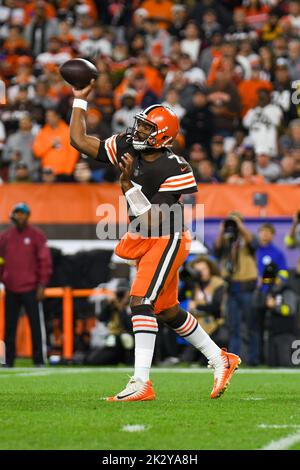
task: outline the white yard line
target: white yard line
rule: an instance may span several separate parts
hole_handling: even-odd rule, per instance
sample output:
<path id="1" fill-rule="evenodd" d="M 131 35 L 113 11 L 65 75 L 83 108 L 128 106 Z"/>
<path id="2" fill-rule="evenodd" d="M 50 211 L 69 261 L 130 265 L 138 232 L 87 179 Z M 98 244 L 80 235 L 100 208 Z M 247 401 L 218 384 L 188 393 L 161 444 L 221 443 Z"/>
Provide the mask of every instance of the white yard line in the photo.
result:
<path id="1" fill-rule="evenodd" d="M 129 432 L 141 432 L 146 430 L 150 427 L 149 426 L 143 425 L 136 424 L 138 425 L 124 425 L 121 429 L 122 431 Z"/>
<path id="2" fill-rule="evenodd" d="M 59 374 L 81 374 L 94 372 L 99 373 L 132 373 L 133 368 L 125 367 L 64 367 L 52 368 L 48 367 L 41 371 L 34 368 L 26 368 L 0 369 L 0 378 L 13 377 L 45 376 Z M 153 368 L 151 373 L 167 373 L 190 374 L 211 374 L 211 370 L 205 368 Z M 238 374 L 276 374 L 300 374 L 300 369 L 245 369 L 238 369 Z"/>
<path id="3" fill-rule="evenodd" d="M 263 450 L 286 450 L 290 448 L 297 443 L 300 442 L 300 432 L 298 431 L 297 433 L 291 434 L 286 437 L 276 440 L 272 441 L 268 444 L 260 449 Z"/>
<path id="4" fill-rule="evenodd" d="M 248 401 L 259 401 L 264 400 L 267 398 L 257 397 L 248 397 L 244 398 L 241 398 L 241 400 Z"/>
<path id="5" fill-rule="evenodd" d="M 256 427 L 263 429 L 282 429 L 291 428 L 295 428 L 300 430 L 300 425 L 298 424 L 261 424 Z"/>

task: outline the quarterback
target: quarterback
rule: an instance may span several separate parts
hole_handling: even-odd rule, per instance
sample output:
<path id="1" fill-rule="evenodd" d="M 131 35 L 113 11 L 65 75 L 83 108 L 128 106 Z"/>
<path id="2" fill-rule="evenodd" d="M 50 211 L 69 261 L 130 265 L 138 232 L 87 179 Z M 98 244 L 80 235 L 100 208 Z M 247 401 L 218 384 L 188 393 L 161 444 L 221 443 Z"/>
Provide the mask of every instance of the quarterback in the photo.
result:
<path id="1" fill-rule="evenodd" d="M 87 98 L 93 86 L 92 82 L 82 90 L 73 90 L 74 98 L 70 129 L 71 144 L 79 151 L 99 161 L 114 165 L 120 169 L 120 184 L 127 202 L 130 221 L 129 230 L 122 238 L 115 249 L 116 254 L 124 259 L 136 260 L 137 270 L 136 276 L 131 288 L 131 302 L 132 324 L 135 337 L 135 359 L 134 374 L 124 389 L 115 395 L 107 398 L 110 402 L 127 401 L 143 401 L 155 399 L 155 391 L 149 377 L 158 326 L 157 317 L 205 355 L 214 372 L 214 381 L 211 398 L 219 398 L 226 389 L 233 374 L 240 362 L 240 357 L 220 349 L 200 326 L 194 316 L 180 307 L 178 300 L 178 271 L 188 254 L 191 238 L 183 223 L 182 206 L 179 200 L 181 195 L 196 192 L 197 187 L 192 170 L 187 161 L 172 153 L 171 146 L 179 131 L 178 118 L 172 110 L 159 104 L 153 105 L 136 115 L 133 127 L 120 134 L 114 135 L 104 141 L 86 134 L 85 113 L 87 109 Z M 172 212 L 165 209 L 172 208 Z"/>

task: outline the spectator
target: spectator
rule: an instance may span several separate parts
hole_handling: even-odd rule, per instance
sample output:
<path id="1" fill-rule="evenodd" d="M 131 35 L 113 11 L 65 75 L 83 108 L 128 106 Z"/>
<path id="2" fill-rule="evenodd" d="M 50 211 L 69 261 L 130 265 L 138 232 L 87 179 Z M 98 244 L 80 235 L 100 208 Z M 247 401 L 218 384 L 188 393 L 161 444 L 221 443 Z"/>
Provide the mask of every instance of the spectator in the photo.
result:
<path id="1" fill-rule="evenodd" d="M 276 60 L 274 83 L 274 90 L 272 93 L 272 103 L 278 106 L 282 109 L 283 113 L 283 121 L 284 127 L 287 127 L 289 122 L 293 119 L 297 118 L 297 109 L 295 105 L 292 100 L 292 95 L 294 91 L 291 87 L 291 82 L 289 74 L 288 65 L 287 60 L 283 58 Z"/>
<path id="2" fill-rule="evenodd" d="M 239 174 L 232 174 L 234 175 L 228 177 L 226 181 L 230 184 L 261 184 L 265 183 L 264 177 L 262 175 L 258 175 L 256 171 L 255 165 L 253 161 L 246 160 L 241 162 Z"/>
<path id="3" fill-rule="evenodd" d="M 183 34 L 187 21 L 187 7 L 183 4 L 176 4 L 172 6 L 172 22 L 168 29 L 169 34 L 174 37 L 180 40 L 184 37 L 184 32 Z"/>
<path id="4" fill-rule="evenodd" d="M 288 132 L 284 135 L 280 137 L 280 147 L 282 150 L 284 154 L 289 153 L 291 150 L 296 149 L 300 149 L 300 119 L 294 119 L 289 123 Z"/>
<path id="5" fill-rule="evenodd" d="M 54 64 L 58 66 L 62 65 L 63 63 L 72 58 L 70 53 L 62 50 L 60 38 L 56 36 L 51 36 L 47 44 L 47 51 L 43 52 L 36 57 L 36 64 L 42 68 L 48 64 Z"/>
<path id="6" fill-rule="evenodd" d="M 243 124 L 249 131 L 249 135 L 253 143 L 256 152 L 262 148 L 273 157 L 278 156 L 277 142 L 279 125 L 281 124 L 282 118 L 282 110 L 276 105 L 270 103 L 270 94 L 269 90 L 263 88 L 258 90 L 258 106 L 249 110 L 243 119 Z"/>
<path id="7" fill-rule="evenodd" d="M 296 166 L 294 158 L 290 155 L 289 157 L 288 155 L 281 159 L 280 166 L 281 170 L 280 171 L 280 176 L 277 181 L 278 184 L 300 184 L 300 179 L 296 172 Z"/>
<path id="8" fill-rule="evenodd" d="M 121 99 L 121 108 L 115 112 L 113 117 L 112 124 L 112 130 L 114 134 L 120 133 L 125 131 L 129 127 L 133 125 L 135 115 L 142 110 L 135 105 L 135 101 L 137 93 L 134 89 L 127 89 L 124 93 Z"/>
<path id="9" fill-rule="evenodd" d="M 291 0 L 288 4 L 289 15 L 283 16 L 281 20 L 281 24 L 285 31 L 290 30 L 292 35 L 298 36 L 300 32 L 300 5 L 298 0 Z"/>
<path id="10" fill-rule="evenodd" d="M 217 183 L 218 181 L 215 175 L 214 169 L 213 165 L 211 161 L 207 159 L 204 159 L 198 163 L 197 171 L 195 175 L 196 182 L 199 183 L 207 183 L 205 184 L 212 183 Z"/>
<path id="11" fill-rule="evenodd" d="M 58 34 L 58 25 L 56 19 L 47 18 L 46 9 L 46 2 L 42 0 L 38 0 L 36 4 L 32 19 L 26 28 L 25 32 L 25 36 L 29 44 L 30 49 L 35 56 L 46 51 L 47 45 L 50 38 Z"/>
<path id="12" fill-rule="evenodd" d="M 199 64 L 202 70 L 204 71 L 205 75 L 208 75 L 211 67 L 214 60 L 219 58 L 221 55 L 221 47 L 223 43 L 223 36 L 220 28 L 213 31 L 209 42 L 209 46 L 202 51 L 200 55 Z"/>
<path id="13" fill-rule="evenodd" d="M 257 318 L 253 309 L 252 299 L 257 280 L 257 270 L 255 256 L 255 252 L 257 248 L 257 242 L 253 234 L 248 230 L 243 222 L 240 214 L 232 212 L 229 216 L 221 225 L 219 233 L 214 243 L 214 251 L 221 264 L 221 275 L 228 281 L 228 297 L 226 310 L 228 323 L 230 334 L 229 349 L 237 354 L 241 354 L 241 328 L 242 320 L 244 319 L 247 327 L 248 337 L 248 354 L 247 361 L 248 365 L 257 365 L 259 362 L 259 339 Z"/>
<path id="14" fill-rule="evenodd" d="M 46 167 L 41 170 L 41 182 L 44 183 L 51 184 L 55 182 L 56 181 L 56 177 L 52 169 L 53 168 L 48 168 Z"/>
<path id="15" fill-rule="evenodd" d="M 16 163 L 15 168 L 15 174 L 13 179 L 12 180 L 13 183 L 29 183 L 32 181 L 31 178 L 27 164 L 21 161 L 20 161 Z"/>
<path id="16" fill-rule="evenodd" d="M 271 161 L 271 157 L 269 153 L 265 151 L 258 149 L 256 157 L 256 168 L 257 174 L 262 175 L 267 182 L 275 182 L 278 178 L 280 174 L 280 166 L 276 163 L 273 161 Z"/>
<path id="17" fill-rule="evenodd" d="M 32 120 L 29 114 L 27 112 L 19 121 L 19 129 L 17 132 L 10 135 L 4 147 L 2 158 L 4 162 L 9 165 L 9 180 L 11 181 L 15 180 L 16 165 L 21 161 L 27 166 L 30 176 L 34 181 L 37 177 L 38 163 L 34 158 L 32 151 L 32 147 L 34 139 Z"/>
<path id="18" fill-rule="evenodd" d="M 186 143 L 188 147 L 189 147 L 195 143 L 199 143 L 208 149 L 211 136 L 213 132 L 213 117 L 210 111 L 206 92 L 203 90 L 198 90 L 194 93 L 192 105 L 187 111 L 181 122 L 181 126 L 185 133 Z"/>
<path id="19" fill-rule="evenodd" d="M 145 20 L 145 30 L 146 34 L 145 36 L 146 46 L 146 50 L 149 56 L 159 55 L 168 56 L 170 49 L 170 45 L 171 39 L 169 33 L 164 29 L 159 26 L 159 22 L 155 19 L 148 16 Z"/>
<path id="20" fill-rule="evenodd" d="M 33 150 L 36 157 L 40 159 L 42 168 L 48 167 L 53 169 L 58 181 L 70 181 L 77 160 L 79 155 L 77 151 L 69 144 L 69 127 L 60 117 L 55 109 L 49 109 L 46 113 L 46 125 L 41 130 L 36 137 L 33 144 Z"/>
<path id="21" fill-rule="evenodd" d="M 92 347 L 85 359 L 85 364 L 98 365 L 112 365 L 121 363 L 132 364 L 133 356 L 134 341 L 132 335 L 132 328 L 129 314 L 128 313 L 129 293 L 127 288 L 121 286 L 117 288 L 116 292 L 111 298 L 105 299 L 102 303 L 102 308 L 98 320 L 107 326 L 107 335 L 104 347 Z"/>
<path id="22" fill-rule="evenodd" d="M 261 335 L 263 338 L 265 325 L 268 331 L 267 352 L 267 364 L 272 367 L 292 367 L 291 359 L 292 353 L 291 347 L 297 336 L 297 317 L 299 300 L 296 294 L 291 288 L 288 283 L 282 281 L 278 275 L 278 268 L 275 262 L 270 262 L 265 267 L 262 276 L 261 284 L 254 294 L 254 303 L 261 325 Z M 262 350 L 262 358 L 264 358 Z"/>
<path id="23" fill-rule="evenodd" d="M 280 22 L 281 11 L 276 7 L 269 11 L 269 17 L 268 22 L 265 23 L 263 27 L 261 37 L 263 42 L 265 42 L 269 43 L 283 34 L 283 31 Z"/>
<path id="24" fill-rule="evenodd" d="M 269 223 L 265 223 L 260 226 L 258 233 L 259 246 L 256 252 L 257 263 L 258 269 L 258 273 L 261 280 L 265 267 L 272 262 L 276 264 L 278 270 L 277 275 L 283 279 L 283 280 L 287 280 L 288 276 L 288 270 L 287 263 L 285 257 L 284 252 L 273 243 L 274 238 L 276 231 L 274 225 Z"/>
<path id="25" fill-rule="evenodd" d="M 74 174 L 74 180 L 79 183 L 86 183 L 91 182 L 92 174 L 92 173 L 86 161 L 83 160 L 76 163 Z"/>
<path id="26" fill-rule="evenodd" d="M 182 52 L 190 56 L 193 63 L 197 63 L 196 62 L 198 58 L 201 46 L 201 41 L 198 28 L 196 23 L 192 21 L 189 21 L 186 26 L 184 30 L 184 34 L 185 38 L 180 42 Z"/>
<path id="27" fill-rule="evenodd" d="M 239 42 L 248 39 L 255 40 L 257 37 L 257 33 L 247 25 L 245 10 L 242 8 L 235 8 L 233 16 L 233 25 L 229 26 L 225 35 L 225 40 L 230 41 Z"/>
<path id="28" fill-rule="evenodd" d="M 104 140 L 111 136 L 112 132 L 111 128 L 109 124 L 103 120 L 103 116 L 101 112 L 97 108 L 89 107 L 86 117 L 87 134 L 96 136 Z M 121 130 L 124 131 L 124 128 Z"/>
<path id="29" fill-rule="evenodd" d="M 222 169 L 225 162 L 226 154 L 224 146 L 224 137 L 220 135 L 216 135 L 212 137 L 210 144 L 210 156 L 212 160 L 217 171 L 219 171 Z"/>
<path id="30" fill-rule="evenodd" d="M 209 98 L 209 102 L 212 104 L 211 109 L 214 116 L 213 123 L 214 121 L 214 133 L 225 136 L 232 136 L 236 126 L 236 121 L 240 113 L 241 108 L 240 97 L 236 86 L 232 81 L 234 66 L 233 61 L 229 60 L 226 63 L 226 70 L 219 70 L 216 75 L 216 79 L 213 84 L 208 88 Z"/>
<path id="31" fill-rule="evenodd" d="M 193 8 L 190 13 L 190 17 L 196 21 L 198 25 L 199 24 L 203 23 L 203 17 L 208 9 L 214 11 L 217 17 L 217 22 L 227 27 L 232 23 L 232 15 L 219 1 L 215 0 L 203 0 L 202 2 L 197 2 Z"/>
<path id="32" fill-rule="evenodd" d="M 298 39 L 294 39 L 288 43 L 288 57 L 289 73 L 291 80 L 291 81 L 298 80 L 299 80 L 300 76 L 300 42 Z"/>
<path id="33" fill-rule="evenodd" d="M 179 94 L 175 88 L 170 87 L 167 91 L 166 94 L 165 99 L 162 103 L 162 105 L 170 107 L 175 112 L 179 119 L 180 120 L 182 119 L 186 112 L 185 108 L 179 103 Z"/>
<path id="34" fill-rule="evenodd" d="M 89 13 L 89 5 L 82 5 L 76 13 L 77 18 L 75 23 L 71 29 L 71 33 L 74 38 L 76 43 L 83 41 L 89 37 L 91 33 L 91 29 L 95 21 L 93 17 Z"/>
<path id="35" fill-rule="evenodd" d="M 172 2 L 168 0 L 146 0 L 142 2 L 141 7 L 147 11 L 148 15 L 147 17 L 157 22 L 158 26 L 165 29 L 169 27 L 172 19 Z"/>
<path id="36" fill-rule="evenodd" d="M 204 37 L 208 43 L 215 31 L 220 31 L 221 27 L 217 20 L 217 16 L 215 11 L 213 9 L 207 8 L 209 9 L 206 9 L 203 15 L 203 20 L 201 24 L 201 30 L 203 31 Z"/>
<path id="37" fill-rule="evenodd" d="M 178 77 L 182 76 L 184 81 L 185 85 L 192 84 L 198 86 L 200 86 L 204 84 L 206 78 L 204 72 L 198 67 L 194 65 L 190 55 L 185 53 L 181 53 L 178 62 L 178 70 L 173 70 L 175 71 L 170 70 L 167 75 L 165 81 L 166 86 L 173 85 L 177 78 Z"/>
<path id="38" fill-rule="evenodd" d="M 208 155 L 205 149 L 201 144 L 196 143 L 191 146 L 191 147 L 189 151 L 189 156 L 188 160 L 192 168 L 195 175 L 199 174 L 198 173 L 198 166 L 199 162 L 200 162 L 207 159 Z"/>
<path id="39" fill-rule="evenodd" d="M 40 106 L 44 109 L 46 110 L 50 108 L 55 104 L 53 98 L 52 100 L 49 96 L 49 85 L 48 81 L 43 79 L 39 79 L 35 85 L 35 95 L 32 101 L 32 103 L 36 106 Z"/>
<path id="40" fill-rule="evenodd" d="M 265 5 L 262 0 L 245 0 L 245 11 L 247 24 L 253 29 L 254 29 L 258 32 L 261 32 L 263 26 L 268 20 L 269 6 Z"/>
<path id="41" fill-rule="evenodd" d="M 258 89 L 264 88 L 270 91 L 272 90 L 272 85 L 269 81 L 261 79 L 261 68 L 259 63 L 260 62 L 256 61 L 251 63 L 251 77 L 247 80 L 243 80 L 239 83 L 238 88 L 239 93 L 241 98 L 242 109 L 241 113 L 242 117 L 246 115 L 249 110 L 256 107 L 258 103 Z"/>
<path id="42" fill-rule="evenodd" d="M 23 55 L 28 54 L 29 50 L 27 41 L 23 38 L 22 33 L 22 29 L 21 25 L 15 24 L 10 27 L 8 35 L 6 39 L 3 44 L 3 52 L 8 54 L 15 55 Z"/>
<path id="43" fill-rule="evenodd" d="M 80 54 L 84 57 L 91 59 L 102 55 L 112 57 L 112 47 L 111 43 L 106 35 L 104 27 L 99 23 L 95 23 L 91 29 L 91 33 L 90 37 L 80 42 L 79 49 Z"/>
<path id="44" fill-rule="evenodd" d="M 285 236 L 284 240 L 285 246 L 289 249 L 291 249 L 300 248 L 300 209 L 294 216 L 292 224 L 288 234 Z M 300 266 L 300 256 L 298 259 L 298 265 L 296 266 Z"/>
<path id="45" fill-rule="evenodd" d="M 45 366 L 46 359 L 45 328 L 43 314 L 40 302 L 44 297 L 44 290 L 49 281 L 52 270 L 52 265 L 50 251 L 46 244 L 46 238 L 42 232 L 28 223 L 30 215 L 30 209 L 26 203 L 19 203 L 14 206 L 11 216 L 14 226 L 1 233 L 0 238 L 0 256 L 2 260 L 2 266 L 1 279 L 6 288 L 5 311 L 5 334 L 6 356 L 6 367 L 13 367 L 15 356 L 15 340 L 17 323 L 21 307 L 25 307 L 29 320 L 31 329 L 33 350 L 33 359 L 35 366 Z"/>
<path id="46" fill-rule="evenodd" d="M 219 174 L 223 182 L 228 182 L 228 178 L 235 176 L 236 178 L 239 174 L 240 168 L 240 160 L 238 155 L 234 152 L 229 152 L 226 156 L 224 164 Z"/>

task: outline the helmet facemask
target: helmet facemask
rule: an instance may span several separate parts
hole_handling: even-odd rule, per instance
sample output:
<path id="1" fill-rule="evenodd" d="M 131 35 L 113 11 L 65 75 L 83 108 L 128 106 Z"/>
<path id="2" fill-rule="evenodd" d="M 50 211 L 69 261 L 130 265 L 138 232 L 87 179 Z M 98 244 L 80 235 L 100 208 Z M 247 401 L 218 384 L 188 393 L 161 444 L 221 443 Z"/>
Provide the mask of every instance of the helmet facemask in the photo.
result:
<path id="1" fill-rule="evenodd" d="M 140 115 L 136 115 L 134 125 L 131 132 L 132 140 L 132 144 L 135 150 L 144 150 L 153 148 L 155 146 L 156 142 L 155 136 L 157 135 L 157 125 L 149 121 Z M 140 123 L 146 124 L 149 128 L 149 131 L 145 131 L 138 128 Z"/>

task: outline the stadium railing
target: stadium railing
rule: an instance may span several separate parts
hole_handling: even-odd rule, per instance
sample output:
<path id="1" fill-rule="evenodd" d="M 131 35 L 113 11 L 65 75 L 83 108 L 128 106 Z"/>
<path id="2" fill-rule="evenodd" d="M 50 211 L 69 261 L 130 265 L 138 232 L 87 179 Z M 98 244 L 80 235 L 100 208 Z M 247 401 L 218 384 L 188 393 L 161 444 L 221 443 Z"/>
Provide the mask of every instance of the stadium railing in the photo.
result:
<path id="1" fill-rule="evenodd" d="M 102 288 L 90 289 L 73 289 L 69 287 L 59 287 L 55 288 L 49 288 L 45 289 L 45 298 L 61 298 L 63 304 L 62 313 L 62 332 L 63 340 L 62 357 L 66 360 L 71 360 L 73 356 L 74 336 L 74 318 L 73 299 L 101 295 L 109 295 L 113 293 L 110 290 Z M 5 322 L 5 289 L 0 289 L 0 340 L 4 340 Z"/>

